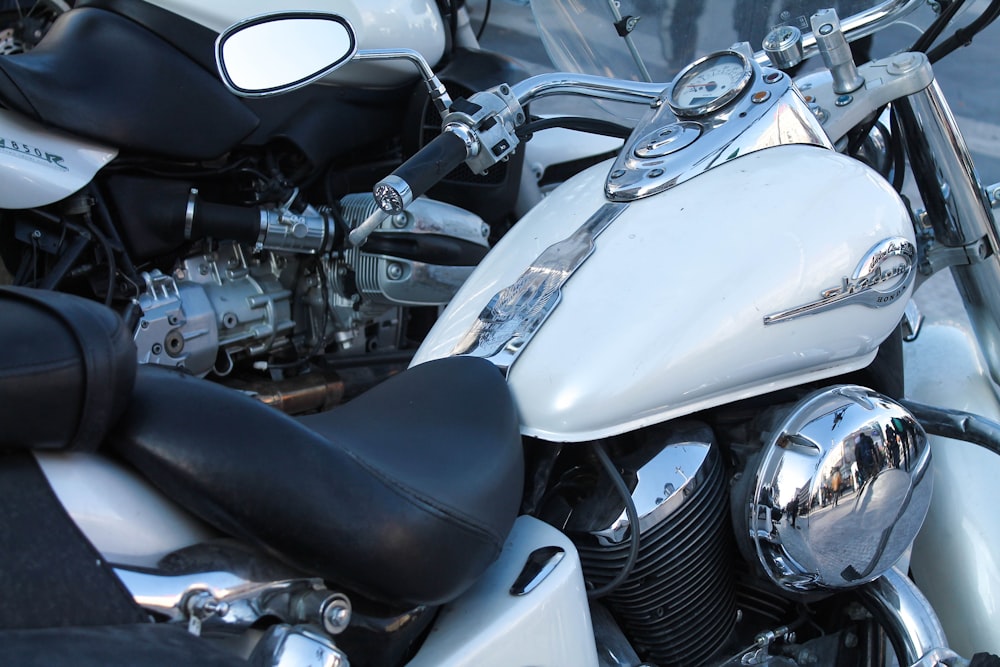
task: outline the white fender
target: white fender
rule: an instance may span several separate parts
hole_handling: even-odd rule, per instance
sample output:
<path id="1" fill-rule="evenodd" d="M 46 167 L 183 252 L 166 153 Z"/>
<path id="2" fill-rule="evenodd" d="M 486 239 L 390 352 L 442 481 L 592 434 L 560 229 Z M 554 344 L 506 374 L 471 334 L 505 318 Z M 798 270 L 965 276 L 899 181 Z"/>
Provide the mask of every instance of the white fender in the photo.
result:
<path id="1" fill-rule="evenodd" d="M 1000 478 L 1000 457 L 976 445 L 930 435 L 933 456 L 934 492 L 927 517 L 913 547 L 911 566 L 913 577 L 940 617 L 950 645 L 958 654 L 969 656 L 982 651 L 1000 654 L 1000 523 L 997 519 L 996 491 Z M 1000 400 L 967 320 L 960 319 L 924 324 L 916 340 L 904 345 L 906 395 L 910 399 L 927 404 L 971 412 L 1000 422 Z"/>

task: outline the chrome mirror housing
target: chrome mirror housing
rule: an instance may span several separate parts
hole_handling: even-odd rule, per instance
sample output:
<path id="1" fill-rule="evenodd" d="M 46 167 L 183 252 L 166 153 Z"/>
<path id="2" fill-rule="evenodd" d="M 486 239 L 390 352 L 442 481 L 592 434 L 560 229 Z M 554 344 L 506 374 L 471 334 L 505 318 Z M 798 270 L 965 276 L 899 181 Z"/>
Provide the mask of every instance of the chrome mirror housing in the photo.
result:
<path id="1" fill-rule="evenodd" d="M 348 62 L 357 52 L 357 35 L 350 23 L 340 15 L 316 12 L 297 11 L 266 14 L 250 18 L 235 24 L 221 33 L 216 42 L 216 58 L 218 70 L 223 81 L 232 92 L 243 97 L 261 97 L 289 92 L 314 82 Z"/>
<path id="2" fill-rule="evenodd" d="M 844 385 L 820 390 L 801 401 L 770 435 L 754 474 L 743 508 L 742 547 L 750 547 L 766 575 L 783 590 L 794 593 L 853 588 L 872 581 L 889 571 L 913 542 L 925 518 L 931 498 L 930 449 L 923 428 L 906 409 L 885 396 L 860 386 Z"/>

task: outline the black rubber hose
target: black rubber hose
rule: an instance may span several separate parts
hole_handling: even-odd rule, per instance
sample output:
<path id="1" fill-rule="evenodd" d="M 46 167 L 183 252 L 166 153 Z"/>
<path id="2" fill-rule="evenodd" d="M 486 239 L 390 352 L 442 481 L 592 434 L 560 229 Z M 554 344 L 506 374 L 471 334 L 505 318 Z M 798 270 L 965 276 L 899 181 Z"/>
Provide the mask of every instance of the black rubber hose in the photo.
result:
<path id="1" fill-rule="evenodd" d="M 588 590 L 587 595 L 588 599 L 595 600 L 614 592 L 630 575 L 638 559 L 640 542 L 639 537 L 640 530 L 638 513 L 630 492 L 618 470 L 605 452 L 601 442 L 592 442 L 591 447 L 611 481 L 613 485 L 624 501 L 629 524 L 630 545 L 627 560 L 614 578 L 599 588 Z"/>
<path id="2" fill-rule="evenodd" d="M 211 237 L 247 243 L 255 243 L 258 239 L 261 226 L 261 214 L 258 208 L 211 203 L 198 199 L 194 209 L 192 229 L 192 238 Z"/>

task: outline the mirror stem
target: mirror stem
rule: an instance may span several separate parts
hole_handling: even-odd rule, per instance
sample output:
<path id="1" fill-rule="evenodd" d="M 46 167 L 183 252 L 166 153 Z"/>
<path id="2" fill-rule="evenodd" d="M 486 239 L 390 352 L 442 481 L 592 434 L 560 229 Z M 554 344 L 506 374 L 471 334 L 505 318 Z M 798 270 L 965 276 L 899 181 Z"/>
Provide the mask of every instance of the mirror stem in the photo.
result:
<path id="1" fill-rule="evenodd" d="M 453 103 L 444 86 L 437 77 L 428 63 L 419 52 L 409 49 L 369 49 L 367 50 L 359 50 L 354 57 L 355 60 L 387 60 L 400 59 L 407 60 L 415 64 L 419 70 L 427 88 L 432 103 L 443 119 Z"/>

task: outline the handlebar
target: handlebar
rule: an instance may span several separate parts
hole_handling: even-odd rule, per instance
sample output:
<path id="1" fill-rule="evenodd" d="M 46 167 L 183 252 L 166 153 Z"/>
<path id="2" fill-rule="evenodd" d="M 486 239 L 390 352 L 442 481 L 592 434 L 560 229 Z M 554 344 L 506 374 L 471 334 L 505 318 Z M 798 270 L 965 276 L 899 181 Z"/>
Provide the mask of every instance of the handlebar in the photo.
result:
<path id="1" fill-rule="evenodd" d="M 470 144 L 471 132 L 462 126 L 447 126 L 442 133 L 428 143 L 387 177 L 378 182 L 374 189 L 374 195 L 377 203 L 381 209 L 389 213 L 400 213 L 416 198 L 422 195 L 454 169 L 462 164 L 472 151 L 471 146 L 479 146 L 475 143 Z M 463 132 L 467 133 L 465 137 L 461 136 Z"/>
<path id="2" fill-rule="evenodd" d="M 379 209 L 348 235 L 351 244 L 358 246 L 390 215 L 402 212 L 413 200 L 422 195 L 477 151 L 479 146 L 474 134 L 467 128 L 458 124 L 446 126 L 441 134 L 433 139 L 396 169 L 392 174 L 382 179 L 374 186 L 373 194 Z"/>

